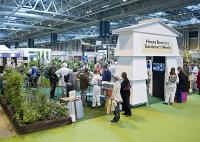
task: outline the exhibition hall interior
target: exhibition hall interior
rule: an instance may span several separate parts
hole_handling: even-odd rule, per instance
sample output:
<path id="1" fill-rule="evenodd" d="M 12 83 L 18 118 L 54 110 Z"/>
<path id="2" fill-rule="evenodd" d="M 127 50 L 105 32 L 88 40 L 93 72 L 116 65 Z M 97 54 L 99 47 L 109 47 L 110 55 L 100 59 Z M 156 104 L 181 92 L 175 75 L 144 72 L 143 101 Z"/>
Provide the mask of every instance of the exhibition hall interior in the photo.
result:
<path id="1" fill-rule="evenodd" d="M 200 0 L 0 0 L 0 142 L 103 142 L 200 142 L 200 137 L 200 40 Z"/>

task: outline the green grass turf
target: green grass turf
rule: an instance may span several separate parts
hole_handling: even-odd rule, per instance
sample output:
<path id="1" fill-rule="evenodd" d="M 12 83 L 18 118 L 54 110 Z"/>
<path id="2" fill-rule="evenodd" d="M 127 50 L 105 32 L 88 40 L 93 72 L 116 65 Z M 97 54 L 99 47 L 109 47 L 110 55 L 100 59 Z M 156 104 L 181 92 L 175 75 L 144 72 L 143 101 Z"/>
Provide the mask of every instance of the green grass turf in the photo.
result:
<path id="1" fill-rule="evenodd" d="M 119 123 L 114 125 L 109 122 L 114 117 L 110 115 L 106 115 L 92 119 L 89 119 L 84 121 L 80 121 L 71 125 L 61 127 L 20 136 L 18 135 L 10 138 L 0 139 L 0 142 L 68 142 L 120 142 L 200 142 L 200 96 L 196 95 L 190 95 L 187 103 L 179 104 L 175 104 L 172 106 L 167 106 L 160 103 L 154 104 L 147 107 L 146 106 L 140 107 L 133 109 L 133 116 L 129 118 L 122 117 Z M 91 115 L 94 113 L 91 109 L 87 109 Z"/>

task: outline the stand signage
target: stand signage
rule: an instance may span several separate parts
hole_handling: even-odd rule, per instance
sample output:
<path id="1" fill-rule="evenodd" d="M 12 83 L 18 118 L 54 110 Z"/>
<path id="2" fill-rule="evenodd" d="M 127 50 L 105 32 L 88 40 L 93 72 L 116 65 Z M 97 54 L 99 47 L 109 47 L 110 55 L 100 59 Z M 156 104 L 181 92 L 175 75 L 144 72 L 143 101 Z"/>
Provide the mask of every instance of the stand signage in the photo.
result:
<path id="1" fill-rule="evenodd" d="M 174 50 L 172 50 L 172 46 L 173 46 L 171 41 L 167 39 L 161 39 L 163 38 L 158 39 L 150 37 L 146 37 L 148 38 L 143 38 L 142 41 L 142 46 L 143 52 L 148 53 L 153 53 L 151 52 L 156 53 L 154 52 L 159 53 L 170 53 Z"/>

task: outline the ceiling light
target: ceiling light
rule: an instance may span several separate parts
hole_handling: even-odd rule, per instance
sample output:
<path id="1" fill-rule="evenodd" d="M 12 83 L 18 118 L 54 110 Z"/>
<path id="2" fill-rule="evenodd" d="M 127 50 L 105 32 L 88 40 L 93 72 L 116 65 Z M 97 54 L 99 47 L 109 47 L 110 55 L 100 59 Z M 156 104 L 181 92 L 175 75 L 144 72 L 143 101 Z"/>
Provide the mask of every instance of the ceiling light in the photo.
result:
<path id="1" fill-rule="evenodd" d="M 27 12 L 27 9 L 23 8 L 22 8 L 17 11 L 23 12 Z"/>
<path id="2" fill-rule="evenodd" d="M 12 16 L 8 18 L 11 20 L 16 20 L 18 18 L 16 17 L 12 17 Z"/>
<path id="3" fill-rule="evenodd" d="M 123 0 L 121 1 L 126 2 L 128 0 Z"/>
<path id="4" fill-rule="evenodd" d="M 91 8 L 90 10 L 86 11 L 87 14 L 92 13 L 92 12 Z"/>
<path id="5" fill-rule="evenodd" d="M 106 8 L 110 6 L 111 5 L 106 5 L 104 6 L 100 7 L 102 8 Z"/>

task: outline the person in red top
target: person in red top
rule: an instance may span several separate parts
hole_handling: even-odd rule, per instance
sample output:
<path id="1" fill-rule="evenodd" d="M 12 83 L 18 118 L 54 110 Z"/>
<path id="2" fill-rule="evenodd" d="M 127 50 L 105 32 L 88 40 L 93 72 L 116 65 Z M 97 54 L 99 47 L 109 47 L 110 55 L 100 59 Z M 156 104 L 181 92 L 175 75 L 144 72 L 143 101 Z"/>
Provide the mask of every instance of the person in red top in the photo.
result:
<path id="1" fill-rule="evenodd" d="M 197 82 L 196 80 L 197 86 L 197 87 L 199 90 L 199 96 L 200 94 L 200 69 L 197 76 Z"/>

